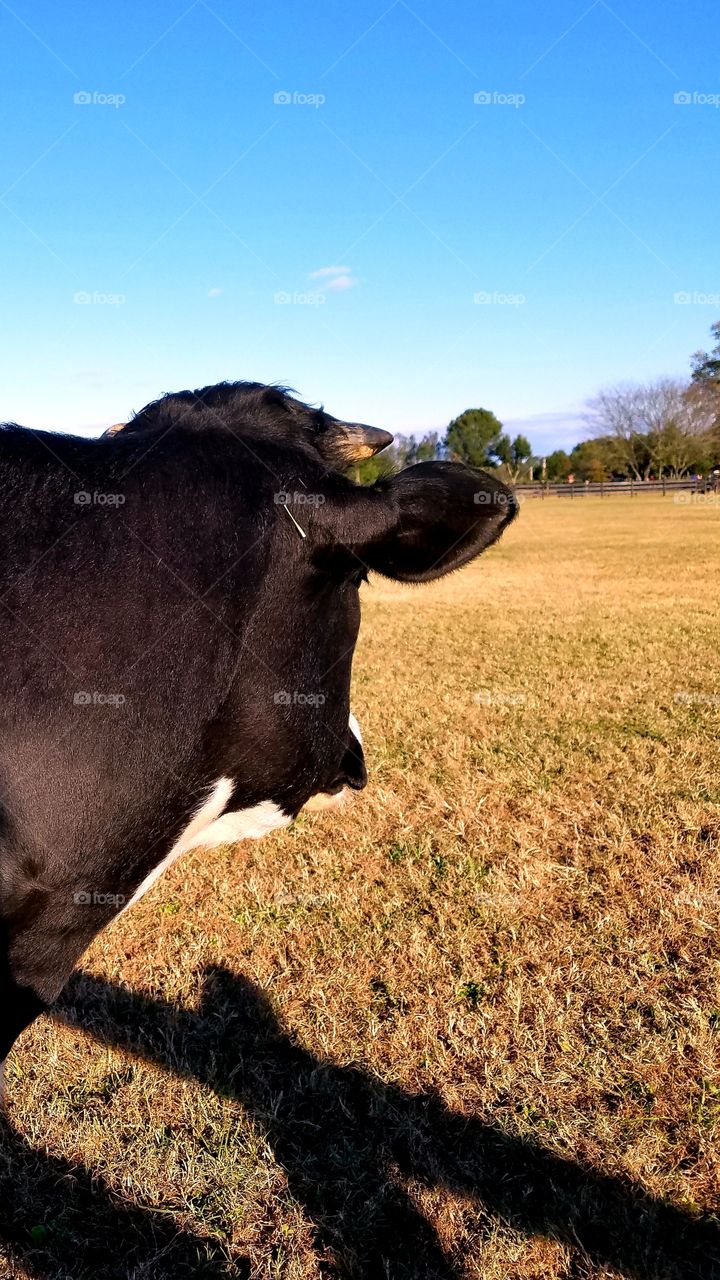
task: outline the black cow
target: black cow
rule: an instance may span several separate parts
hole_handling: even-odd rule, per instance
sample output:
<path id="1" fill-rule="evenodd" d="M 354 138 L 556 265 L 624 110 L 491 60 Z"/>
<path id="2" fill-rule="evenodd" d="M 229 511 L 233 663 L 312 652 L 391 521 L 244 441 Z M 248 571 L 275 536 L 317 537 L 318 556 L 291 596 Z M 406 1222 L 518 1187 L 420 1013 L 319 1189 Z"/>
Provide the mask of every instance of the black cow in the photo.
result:
<path id="1" fill-rule="evenodd" d="M 370 569 L 404 582 L 427 582 L 465 564 L 496 540 L 516 511 L 512 493 L 494 477 L 452 463 L 424 463 L 364 488 L 342 474 L 352 458 L 372 453 L 392 439 L 387 433 L 343 422 L 302 405 L 277 388 L 248 384 L 224 384 L 159 400 L 108 439 L 91 440 L 6 426 L 0 429 L 0 949 L 0 1064 L 21 1030 L 58 995 L 79 957 L 100 929 L 141 895 L 169 863 L 189 848 L 258 837 L 291 821 L 311 798 L 365 786 L 366 776 L 359 734 L 349 715 L 350 672 L 360 615 L 358 588 Z"/>

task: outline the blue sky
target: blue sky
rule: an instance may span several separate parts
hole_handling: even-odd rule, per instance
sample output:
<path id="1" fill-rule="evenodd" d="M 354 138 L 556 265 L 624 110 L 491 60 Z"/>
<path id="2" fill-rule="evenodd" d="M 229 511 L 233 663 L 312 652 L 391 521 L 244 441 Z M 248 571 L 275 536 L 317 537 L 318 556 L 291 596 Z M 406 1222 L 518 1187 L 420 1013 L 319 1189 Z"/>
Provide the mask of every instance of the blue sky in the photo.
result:
<path id="1" fill-rule="evenodd" d="M 720 106 L 719 13 L 715 0 L 662 7 L 644 0 L 457 1 L 411 0 L 245 6 L 225 0 L 69 7 L 38 0 L 0 1 L 1 77 L 0 217 L 4 304 L 2 417 L 33 425 L 91 432 L 127 416 L 159 393 L 231 377 L 284 382 L 335 413 L 405 432 L 439 428 L 468 406 L 489 406 L 512 428 L 523 426 L 538 452 L 572 442 L 582 433 L 582 403 L 604 382 L 687 372 L 689 359 L 719 315 Z"/>

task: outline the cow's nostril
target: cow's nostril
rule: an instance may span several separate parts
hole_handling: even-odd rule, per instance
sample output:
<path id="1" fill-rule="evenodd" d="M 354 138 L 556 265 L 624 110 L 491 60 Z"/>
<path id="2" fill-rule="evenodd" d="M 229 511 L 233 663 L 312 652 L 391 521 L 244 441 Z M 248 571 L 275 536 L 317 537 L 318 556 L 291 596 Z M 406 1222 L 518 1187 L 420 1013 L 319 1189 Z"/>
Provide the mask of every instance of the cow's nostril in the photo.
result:
<path id="1" fill-rule="evenodd" d="M 368 781 L 367 772 L 363 763 L 362 772 L 352 776 L 348 776 L 343 780 L 347 786 L 353 790 L 360 791 L 366 787 Z"/>
<path id="2" fill-rule="evenodd" d="M 355 790 L 362 790 L 367 784 L 367 773 L 362 748 L 358 742 L 354 740 L 352 744 L 346 750 L 339 767 L 338 773 L 332 785 L 329 789 L 334 790 L 346 785 Z"/>

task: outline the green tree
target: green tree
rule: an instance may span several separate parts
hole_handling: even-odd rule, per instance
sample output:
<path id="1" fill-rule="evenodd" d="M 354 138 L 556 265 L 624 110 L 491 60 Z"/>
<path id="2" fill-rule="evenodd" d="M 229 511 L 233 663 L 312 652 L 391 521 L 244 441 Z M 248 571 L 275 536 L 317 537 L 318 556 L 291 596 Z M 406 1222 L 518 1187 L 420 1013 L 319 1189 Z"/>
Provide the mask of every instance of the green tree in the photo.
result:
<path id="1" fill-rule="evenodd" d="M 497 462 L 497 446 L 503 434 L 502 422 L 488 409 L 467 409 L 449 424 L 444 443 L 444 447 L 451 458 L 478 467 L 494 466 Z"/>
<path id="2" fill-rule="evenodd" d="M 429 432 L 417 442 L 414 436 L 410 436 L 411 447 L 408 451 L 407 465 L 411 465 L 418 462 L 431 461 L 438 457 L 440 448 L 438 432 Z"/>
<path id="3" fill-rule="evenodd" d="M 686 407 L 687 385 L 669 378 L 661 378 L 649 383 L 626 383 L 604 388 L 589 403 L 589 421 L 601 438 L 612 437 L 615 454 L 615 468 L 627 477 L 642 480 L 661 473 L 665 465 L 665 440 L 672 440 L 674 456 L 680 436 L 691 429 Z"/>
<path id="4" fill-rule="evenodd" d="M 619 459 L 615 440 L 608 437 L 600 437 L 581 442 L 573 448 L 569 458 L 570 472 L 579 481 L 601 482 L 610 479 L 613 474 L 623 474 L 622 463 Z"/>
<path id="5" fill-rule="evenodd" d="M 493 448 L 492 456 L 501 466 L 508 479 L 513 483 L 517 483 L 523 468 L 527 466 L 532 456 L 532 449 L 530 443 L 523 435 L 519 434 L 511 441 L 508 435 L 502 434 Z"/>
<path id="6" fill-rule="evenodd" d="M 389 446 L 377 455 L 352 465 L 348 473 L 351 478 L 357 483 L 366 484 L 372 484 L 382 477 L 390 475 L 405 466 L 403 453 L 394 444 Z"/>
<path id="7" fill-rule="evenodd" d="M 720 320 L 711 326 L 711 334 L 715 341 L 715 344 L 710 352 L 698 351 L 692 356 L 692 382 L 705 386 L 711 385 L 720 390 Z"/>
<path id="8" fill-rule="evenodd" d="M 376 456 L 354 465 L 349 473 L 358 483 L 371 484 L 378 479 L 418 462 L 436 460 L 440 451 L 438 432 L 429 432 L 418 441 L 414 435 L 407 437 L 398 435 L 393 443 Z"/>
<path id="9" fill-rule="evenodd" d="M 652 457 L 647 444 L 644 414 L 644 388 L 637 383 L 625 383 L 604 388 L 588 403 L 588 421 L 598 436 L 604 437 L 611 436 L 614 440 L 617 463 L 623 474 L 641 480 L 647 475 L 652 465 Z"/>
<path id="10" fill-rule="evenodd" d="M 713 463 L 720 459 L 720 320 L 711 326 L 711 334 L 715 341 L 710 352 L 698 351 L 692 358 L 692 379 L 689 397 L 694 409 L 708 417 L 708 453 Z"/>
<path id="11" fill-rule="evenodd" d="M 565 481 L 572 468 L 569 455 L 563 449 L 559 449 L 552 452 L 546 459 L 546 476 L 548 481 Z"/>

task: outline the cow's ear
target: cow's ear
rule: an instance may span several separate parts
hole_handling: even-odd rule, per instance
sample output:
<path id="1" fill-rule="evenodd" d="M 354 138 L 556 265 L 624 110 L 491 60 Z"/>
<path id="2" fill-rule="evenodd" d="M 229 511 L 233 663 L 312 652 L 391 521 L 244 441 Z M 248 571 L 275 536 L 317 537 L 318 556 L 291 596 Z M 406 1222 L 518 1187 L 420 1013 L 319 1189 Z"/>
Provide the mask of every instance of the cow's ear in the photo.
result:
<path id="1" fill-rule="evenodd" d="M 347 531 L 350 548 L 355 556 L 370 569 L 399 581 L 424 582 L 438 578 L 467 563 L 496 541 L 518 510 L 517 502 L 511 490 L 492 475 L 457 463 L 428 462 L 415 465 L 364 490 L 364 499 L 356 507 L 357 524 L 354 537 Z"/>

